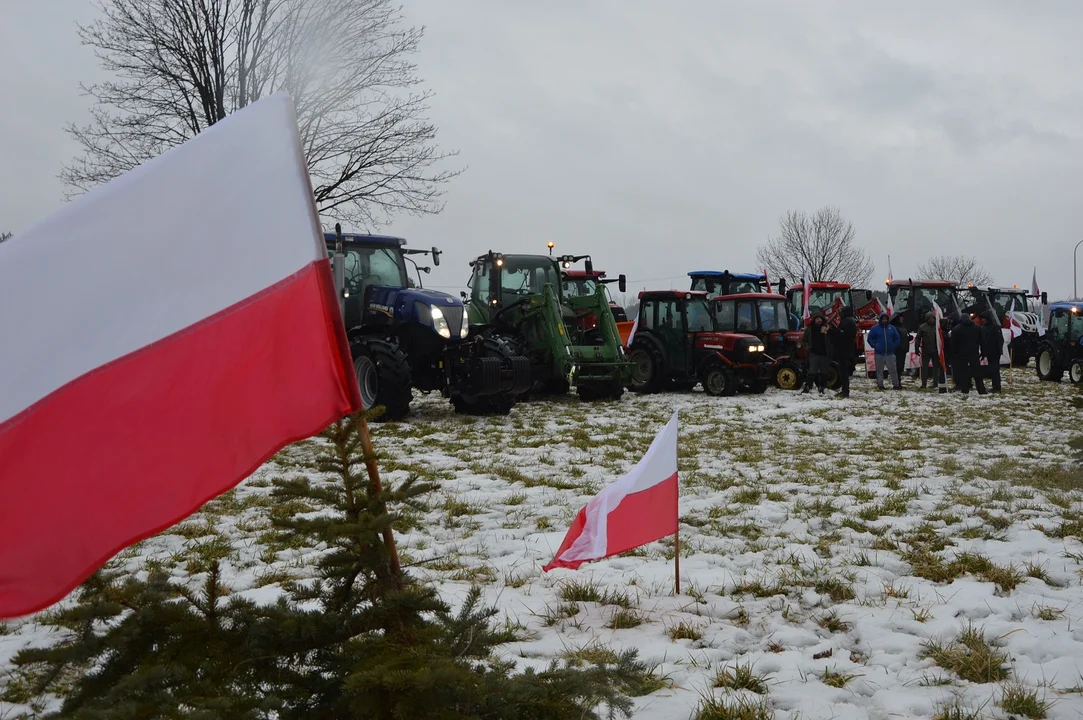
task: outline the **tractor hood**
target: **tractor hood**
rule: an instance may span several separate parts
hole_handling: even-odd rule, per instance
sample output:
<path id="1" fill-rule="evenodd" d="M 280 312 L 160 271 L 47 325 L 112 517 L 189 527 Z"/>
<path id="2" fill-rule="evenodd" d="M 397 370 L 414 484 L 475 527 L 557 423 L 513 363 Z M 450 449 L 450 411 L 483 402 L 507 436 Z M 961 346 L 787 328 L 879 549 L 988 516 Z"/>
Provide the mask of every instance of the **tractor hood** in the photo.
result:
<path id="1" fill-rule="evenodd" d="M 696 335 L 695 341 L 697 349 L 732 350 L 741 345 L 759 344 L 759 338 L 753 335 L 733 332 L 703 332 Z"/>
<path id="2" fill-rule="evenodd" d="M 366 295 L 366 306 L 369 310 L 384 314 L 397 321 L 425 325 L 435 328 L 432 307 L 438 308 L 449 329 L 451 340 L 459 340 L 466 321 L 464 305 L 461 300 L 443 292 L 420 288 L 392 288 L 380 286 L 371 286 Z"/>

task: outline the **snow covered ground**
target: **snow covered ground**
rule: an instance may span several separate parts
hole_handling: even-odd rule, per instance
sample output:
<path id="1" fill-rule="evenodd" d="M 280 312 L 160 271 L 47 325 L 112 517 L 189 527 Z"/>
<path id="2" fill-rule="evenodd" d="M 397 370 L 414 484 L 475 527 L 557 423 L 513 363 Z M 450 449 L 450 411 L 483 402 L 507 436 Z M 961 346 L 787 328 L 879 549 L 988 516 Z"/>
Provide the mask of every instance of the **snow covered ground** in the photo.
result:
<path id="1" fill-rule="evenodd" d="M 459 417 L 437 396 L 418 398 L 410 421 L 373 427 L 385 479 L 393 481 L 414 474 L 442 483 L 426 512 L 398 536 L 403 562 L 456 600 L 477 582 L 520 639 L 503 649 L 520 663 L 542 665 L 555 656 L 597 657 L 634 646 L 655 668 L 663 688 L 637 699 L 637 719 L 687 719 L 709 697 L 730 708 L 741 701 L 764 717 L 838 718 L 1083 716 L 1083 466 L 1070 464 L 1069 442 L 1083 431 L 1067 384 L 1039 384 L 1032 369 L 1016 371 L 1002 396 L 968 397 L 913 390 L 877 392 L 872 382 L 857 378 L 850 401 L 770 390 L 764 395 L 713 399 L 702 393 L 626 396 L 617 404 L 582 405 L 575 397 L 520 405 L 506 418 Z M 673 544 L 668 540 L 575 570 L 541 574 L 581 505 L 634 464 L 675 408 L 680 411 L 681 594 L 673 596 Z M 172 566 L 180 579 L 200 570 L 194 559 L 212 548 L 229 559 L 228 585 L 254 598 L 273 598 L 282 579 L 305 575 L 309 550 L 265 546 L 268 479 L 296 471 L 296 459 L 313 450 L 309 440 L 289 448 L 238 488 L 172 530 L 123 554 L 117 561 L 136 571 L 150 557 Z M 48 642 L 51 634 L 31 618 L 0 628 L 0 683 L 19 647 Z M 0 719 L 24 709 L 0 703 Z"/>

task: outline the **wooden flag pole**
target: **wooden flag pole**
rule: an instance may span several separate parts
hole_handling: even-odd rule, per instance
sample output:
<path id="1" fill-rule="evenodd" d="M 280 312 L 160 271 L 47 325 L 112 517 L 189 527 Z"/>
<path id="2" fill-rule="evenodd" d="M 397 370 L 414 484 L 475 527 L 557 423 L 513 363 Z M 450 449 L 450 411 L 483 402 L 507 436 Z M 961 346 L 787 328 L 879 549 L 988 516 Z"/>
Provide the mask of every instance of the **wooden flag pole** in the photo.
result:
<path id="1" fill-rule="evenodd" d="M 369 488 L 370 494 L 377 496 L 382 492 L 382 484 L 366 417 L 362 414 L 359 420 L 358 430 L 361 446 L 370 483 Z M 382 531 L 385 547 L 388 552 L 390 567 L 397 586 L 400 581 L 400 562 L 391 526 L 389 525 Z"/>
<path id="2" fill-rule="evenodd" d="M 680 595 L 680 549 L 679 528 L 674 537 L 674 544 L 675 554 L 674 558 L 675 562 L 675 595 Z"/>

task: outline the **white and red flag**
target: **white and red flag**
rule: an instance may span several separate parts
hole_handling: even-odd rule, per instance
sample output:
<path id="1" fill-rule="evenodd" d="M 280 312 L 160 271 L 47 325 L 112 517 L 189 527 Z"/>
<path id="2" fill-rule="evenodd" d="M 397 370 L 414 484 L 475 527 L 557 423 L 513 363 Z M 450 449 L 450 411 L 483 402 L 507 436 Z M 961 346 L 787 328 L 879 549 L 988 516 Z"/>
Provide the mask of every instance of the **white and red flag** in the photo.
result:
<path id="1" fill-rule="evenodd" d="M 886 311 L 890 318 L 894 313 L 894 308 L 891 293 L 890 284 L 893 280 L 893 275 L 891 265 L 890 254 L 888 257 L 888 278 L 887 282 L 888 286 L 887 303 Z"/>
<path id="2" fill-rule="evenodd" d="M 808 268 L 806 267 L 803 280 L 804 285 L 803 292 L 803 311 L 802 320 L 807 323 L 810 318 L 810 308 L 809 308 L 811 297 L 811 283 L 810 274 Z"/>
<path id="3" fill-rule="evenodd" d="M 271 95 L 215 125 L 189 141 L 74 200 L 36 226 L 0 245 L 0 379 L 0 618 L 26 615 L 59 601 L 119 551 L 178 522 L 242 480 L 285 445 L 318 432 L 361 405 L 290 97 Z"/>
<path id="4" fill-rule="evenodd" d="M 676 412 L 655 438 L 644 456 L 632 470 L 596 495 L 579 512 L 551 562 L 542 568 L 546 572 L 555 568 L 575 569 L 584 562 L 616 555 L 676 533 L 678 529 L 678 472 L 677 459 L 678 415 Z"/>
<path id="5" fill-rule="evenodd" d="M 1036 278 L 1036 265 L 1033 270 L 1032 279 L 1032 285 L 1031 294 L 1036 297 L 1040 297 L 1041 293 Z"/>
<path id="6" fill-rule="evenodd" d="M 767 270 L 765 267 L 764 272 L 764 281 L 767 294 L 772 292 L 772 290 Z"/>
<path id="7" fill-rule="evenodd" d="M 947 368 L 944 352 L 944 341 L 942 323 L 944 315 L 939 305 L 933 300 L 934 315 L 937 344 L 937 352 L 942 371 L 943 369 L 946 374 Z"/>
<path id="8" fill-rule="evenodd" d="M 1014 298 L 1012 300 L 1012 305 L 1007 315 L 1008 325 L 1011 335 L 1011 339 L 1014 339 L 1022 335 L 1023 331 L 1021 326 L 1016 316 L 1016 302 Z"/>

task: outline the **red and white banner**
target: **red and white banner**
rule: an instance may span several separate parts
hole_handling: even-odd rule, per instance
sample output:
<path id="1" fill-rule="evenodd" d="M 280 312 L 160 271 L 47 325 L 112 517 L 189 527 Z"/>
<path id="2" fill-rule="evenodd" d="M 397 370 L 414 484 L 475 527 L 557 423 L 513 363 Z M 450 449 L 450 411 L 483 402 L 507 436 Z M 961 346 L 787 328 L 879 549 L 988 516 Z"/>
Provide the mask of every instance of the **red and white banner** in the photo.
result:
<path id="1" fill-rule="evenodd" d="M 944 317 L 943 312 L 939 305 L 934 300 L 933 304 L 935 325 L 937 344 L 937 353 L 941 368 L 945 373 L 947 370 L 946 360 L 944 352 L 944 340 L 942 322 Z"/>
<path id="2" fill-rule="evenodd" d="M 808 268 L 806 267 L 803 280 L 804 284 L 802 300 L 803 300 L 803 309 L 802 320 L 807 323 L 810 318 L 810 308 L 809 308 L 811 296 L 811 283 L 810 274 Z"/>
<path id="3" fill-rule="evenodd" d="M 1033 270 L 1032 279 L 1032 283 L 1031 294 L 1036 297 L 1040 297 L 1040 289 L 1036 279 L 1036 265 Z"/>
<path id="4" fill-rule="evenodd" d="M 61 599 L 124 547 L 166 529 L 242 480 L 287 444 L 311 435 L 361 406 L 290 98 L 281 94 L 263 99 L 159 157 L 74 200 L 38 225 L 0 245 L 0 375 L 4 387 L 0 400 L 0 618 L 29 614 Z"/>
<path id="5" fill-rule="evenodd" d="M 675 411 L 673 416 L 655 438 L 646 454 L 631 471 L 603 490 L 581 509 L 551 562 L 542 568 L 547 572 L 555 568 L 575 569 L 584 562 L 616 555 L 678 532 L 678 470 L 677 461 L 678 415 Z"/>

